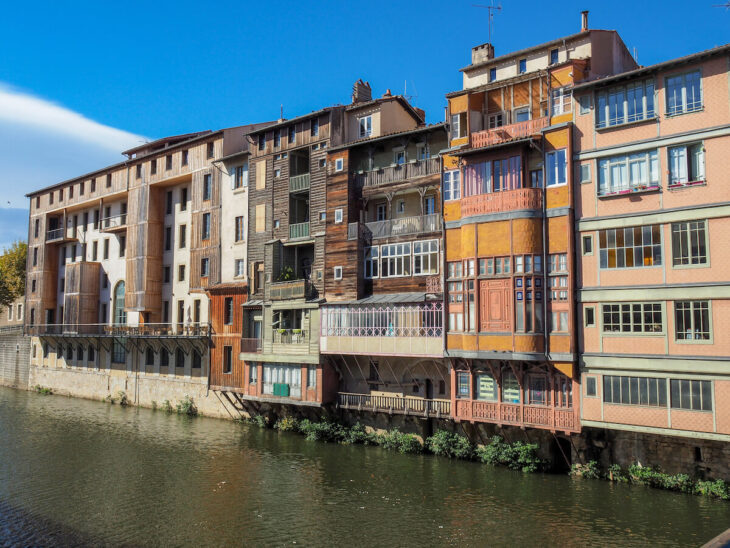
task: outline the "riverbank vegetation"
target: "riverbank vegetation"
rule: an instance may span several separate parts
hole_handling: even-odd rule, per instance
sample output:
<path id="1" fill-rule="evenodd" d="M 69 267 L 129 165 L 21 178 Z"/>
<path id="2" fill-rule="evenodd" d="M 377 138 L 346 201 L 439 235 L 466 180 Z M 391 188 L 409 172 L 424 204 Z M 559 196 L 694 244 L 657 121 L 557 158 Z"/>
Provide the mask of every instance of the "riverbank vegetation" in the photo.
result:
<path id="1" fill-rule="evenodd" d="M 37 393 L 43 395 L 52 395 L 54 391 L 50 388 L 41 386 L 42 385 L 34 385 L 33 390 Z"/>
<path id="2" fill-rule="evenodd" d="M 590 461 L 585 464 L 574 464 L 571 470 L 571 476 L 587 479 L 602 479 L 619 483 L 628 483 L 691 494 L 715 497 L 724 500 L 730 500 L 730 485 L 722 480 L 700 480 L 692 479 L 688 474 L 669 474 L 662 471 L 659 467 L 643 466 L 637 463 L 630 465 L 626 470 L 617 464 L 613 464 L 606 470 L 602 470 L 597 461 Z"/>

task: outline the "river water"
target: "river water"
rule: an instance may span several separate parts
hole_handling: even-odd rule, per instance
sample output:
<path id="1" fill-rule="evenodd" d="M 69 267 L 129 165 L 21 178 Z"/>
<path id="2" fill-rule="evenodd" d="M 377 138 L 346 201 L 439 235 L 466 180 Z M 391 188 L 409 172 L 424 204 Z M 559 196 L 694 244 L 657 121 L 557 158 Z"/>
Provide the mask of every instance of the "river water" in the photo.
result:
<path id="1" fill-rule="evenodd" d="M 451 461 L 431 456 L 402 455 L 377 448 L 308 442 L 302 437 L 214 419 L 182 417 L 161 412 L 0 388 L 0 545 L 171 545 L 364 546 L 369 545 L 416 546 L 448 545 L 573 546 L 697 546 L 730 526 L 730 504 L 703 498 L 599 481 L 573 480 L 566 476 L 518 473 L 475 463 Z"/>

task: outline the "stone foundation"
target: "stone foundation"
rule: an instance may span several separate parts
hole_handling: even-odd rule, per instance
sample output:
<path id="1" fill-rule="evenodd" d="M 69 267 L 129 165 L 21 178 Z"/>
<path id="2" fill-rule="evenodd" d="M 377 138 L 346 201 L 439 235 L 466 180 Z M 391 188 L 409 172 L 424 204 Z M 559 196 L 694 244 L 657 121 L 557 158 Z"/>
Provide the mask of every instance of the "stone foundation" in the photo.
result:
<path id="1" fill-rule="evenodd" d="M 0 385 L 25 389 L 29 388 L 30 338 L 23 336 L 22 326 L 17 328 L 4 328 L 0 335 Z"/>

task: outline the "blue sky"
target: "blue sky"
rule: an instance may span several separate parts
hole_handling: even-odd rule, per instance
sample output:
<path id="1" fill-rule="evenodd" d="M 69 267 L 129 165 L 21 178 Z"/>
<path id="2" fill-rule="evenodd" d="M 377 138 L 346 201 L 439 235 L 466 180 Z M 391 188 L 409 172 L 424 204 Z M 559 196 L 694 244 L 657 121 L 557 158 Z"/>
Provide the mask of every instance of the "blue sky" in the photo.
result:
<path id="1" fill-rule="evenodd" d="M 461 88 L 460 68 L 469 63 L 470 47 L 487 41 L 487 11 L 471 4 L 488 4 L 490 0 L 336 2 L 313 0 L 309 2 L 177 2 L 65 2 L 5 3 L 0 20 L 0 166 L 0 208 L 24 208 L 22 193 L 120 160 L 119 151 L 144 139 L 278 118 L 281 104 L 288 118 L 331 104 L 348 102 L 352 83 L 360 77 L 370 82 L 377 96 L 389 88 L 401 94 L 406 83 L 414 104 L 426 110 L 429 123 L 443 119 L 444 93 Z M 678 1 L 668 0 L 594 2 L 566 0 L 559 2 L 501 0 L 503 10 L 495 16 L 493 41 L 498 55 L 579 31 L 581 9 L 590 9 L 590 28 L 617 29 L 630 49 L 637 48 L 639 62 L 646 65 L 730 42 L 730 11 L 712 6 L 724 0 Z M 38 110 L 31 105 L 27 112 L 13 107 L 13 101 L 3 101 L 3 94 L 41 99 L 64 111 L 70 122 L 46 128 L 43 120 L 23 121 Z M 26 234 L 0 210 L 0 247 L 9 241 L 8 234 Z M 74 113 L 102 125 L 93 129 L 73 117 Z M 103 132 L 102 126 L 119 129 L 117 133 Z"/>

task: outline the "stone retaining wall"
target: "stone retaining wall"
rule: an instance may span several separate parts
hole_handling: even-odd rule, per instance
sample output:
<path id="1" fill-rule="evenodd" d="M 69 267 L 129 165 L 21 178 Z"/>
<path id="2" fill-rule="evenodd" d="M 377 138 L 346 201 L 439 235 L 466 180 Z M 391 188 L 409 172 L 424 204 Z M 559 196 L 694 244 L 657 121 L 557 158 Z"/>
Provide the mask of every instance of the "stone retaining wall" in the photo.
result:
<path id="1" fill-rule="evenodd" d="M 0 385 L 18 388 L 27 389 L 29 385 L 30 338 L 23 336 L 22 330 L 22 326 L 15 328 L 3 328 L 0 332 Z"/>

